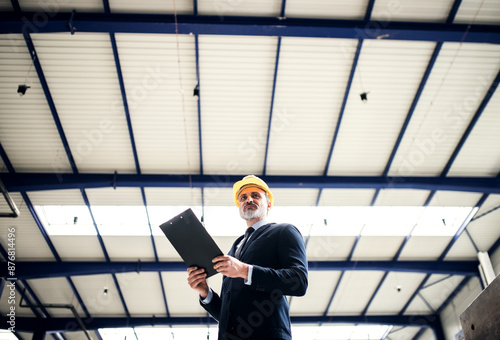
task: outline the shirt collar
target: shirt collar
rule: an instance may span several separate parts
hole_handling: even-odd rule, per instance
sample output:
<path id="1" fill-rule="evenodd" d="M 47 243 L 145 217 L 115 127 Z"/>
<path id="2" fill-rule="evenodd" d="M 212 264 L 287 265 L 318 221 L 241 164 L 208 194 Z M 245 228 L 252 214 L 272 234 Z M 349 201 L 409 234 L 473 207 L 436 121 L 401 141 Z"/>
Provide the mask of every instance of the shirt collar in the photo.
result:
<path id="1" fill-rule="evenodd" d="M 262 219 L 264 220 L 261 220 L 255 223 L 251 226 L 254 230 L 256 230 L 261 227 L 264 226 L 264 225 L 269 223 L 267 219 Z"/>

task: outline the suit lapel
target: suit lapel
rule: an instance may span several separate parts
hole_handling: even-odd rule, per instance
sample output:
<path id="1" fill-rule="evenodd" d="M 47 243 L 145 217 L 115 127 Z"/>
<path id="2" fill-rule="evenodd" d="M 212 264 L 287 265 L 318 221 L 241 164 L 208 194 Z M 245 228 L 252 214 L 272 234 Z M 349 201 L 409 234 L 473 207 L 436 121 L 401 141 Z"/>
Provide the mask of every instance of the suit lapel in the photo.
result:
<path id="1" fill-rule="evenodd" d="M 254 232 L 252 234 L 250 238 L 242 250 L 239 257 L 241 259 L 244 255 L 247 250 L 252 244 L 252 243 L 260 237 L 263 232 L 271 226 L 271 223 L 269 223 L 264 225 L 259 228 Z M 235 244 L 232 250 L 234 255 L 235 248 L 236 250 L 236 245 L 241 241 L 243 237 L 239 237 L 239 241 L 235 242 Z"/>

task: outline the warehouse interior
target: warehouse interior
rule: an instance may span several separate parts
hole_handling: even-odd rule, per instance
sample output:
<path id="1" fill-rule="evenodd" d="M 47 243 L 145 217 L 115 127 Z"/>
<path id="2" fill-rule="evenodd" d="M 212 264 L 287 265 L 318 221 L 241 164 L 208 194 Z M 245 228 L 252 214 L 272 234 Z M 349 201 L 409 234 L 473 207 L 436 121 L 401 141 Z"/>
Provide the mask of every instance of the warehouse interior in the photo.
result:
<path id="1" fill-rule="evenodd" d="M 223 252 L 246 230 L 232 199 L 232 183 L 251 173 L 263 178 L 272 189 L 276 202 L 268 218 L 296 225 L 304 237 L 309 265 L 309 287 L 305 296 L 289 298 L 293 340 L 374 339 L 463 340 L 459 317 L 500 271 L 500 68 L 500 0 L 313 0 L 42 0 L 0 0 L 0 253 L 1 257 L 0 339 L 112 340 L 123 339 L 217 339 L 217 324 L 199 304 L 197 294 L 186 284 L 186 267 L 158 225 L 191 207 Z M 215 291 L 221 286 L 221 274 L 208 279 Z"/>

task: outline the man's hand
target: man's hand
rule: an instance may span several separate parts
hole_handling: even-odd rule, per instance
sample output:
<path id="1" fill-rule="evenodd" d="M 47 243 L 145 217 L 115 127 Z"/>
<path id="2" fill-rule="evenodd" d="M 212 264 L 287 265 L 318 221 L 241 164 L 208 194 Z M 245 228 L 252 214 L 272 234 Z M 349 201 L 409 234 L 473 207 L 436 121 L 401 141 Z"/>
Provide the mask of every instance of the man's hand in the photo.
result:
<path id="1" fill-rule="evenodd" d="M 248 279 L 248 271 L 249 265 L 240 261 L 232 256 L 225 255 L 219 256 L 213 259 L 212 262 L 215 263 L 214 268 L 216 271 L 228 277 L 233 278 L 242 278 L 246 280 Z"/>
<path id="2" fill-rule="evenodd" d="M 207 297 L 209 289 L 206 279 L 207 274 L 206 274 L 204 268 L 190 267 L 187 269 L 188 275 L 187 281 L 190 287 L 198 292 L 201 298 L 204 299 Z"/>

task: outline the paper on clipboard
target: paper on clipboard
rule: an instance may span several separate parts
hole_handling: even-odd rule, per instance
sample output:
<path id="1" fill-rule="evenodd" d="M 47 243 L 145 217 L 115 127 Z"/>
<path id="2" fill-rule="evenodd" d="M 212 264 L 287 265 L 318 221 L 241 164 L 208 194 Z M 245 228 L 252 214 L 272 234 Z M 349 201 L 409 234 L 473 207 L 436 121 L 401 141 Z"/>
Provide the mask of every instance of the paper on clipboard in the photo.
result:
<path id="1" fill-rule="evenodd" d="M 223 254 L 223 253 L 190 208 L 159 226 L 188 267 L 195 266 L 200 268 L 204 268 L 207 274 L 207 278 L 217 274 L 217 271 L 213 269 L 212 259 Z"/>

